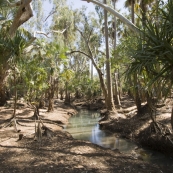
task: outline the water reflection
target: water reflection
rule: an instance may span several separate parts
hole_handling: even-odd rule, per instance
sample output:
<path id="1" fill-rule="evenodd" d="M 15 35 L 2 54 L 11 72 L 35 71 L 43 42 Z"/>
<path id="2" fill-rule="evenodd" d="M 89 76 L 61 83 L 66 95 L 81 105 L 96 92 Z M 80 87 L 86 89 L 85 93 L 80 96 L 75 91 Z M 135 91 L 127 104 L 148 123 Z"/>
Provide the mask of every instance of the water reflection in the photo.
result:
<path id="1" fill-rule="evenodd" d="M 127 140 L 120 138 L 115 137 L 113 134 L 107 131 L 101 130 L 99 128 L 98 121 L 100 117 L 99 113 L 86 110 L 81 110 L 78 114 L 74 116 L 69 119 L 69 123 L 67 127 L 65 127 L 65 130 L 69 132 L 75 139 L 86 140 L 106 148 L 117 149 L 118 149 L 122 152 L 127 153 L 133 153 L 138 157 L 142 158 L 143 160 L 148 161 L 162 165 L 169 165 L 170 169 L 173 169 L 173 160 L 169 158 L 158 152 L 143 149 L 135 150 L 136 146 L 135 144 Z"/>
<path id="2" fill-rule="evenodd" d="M 95 144 L 97 144 L 106 148 L 117 149 L 124 152 L 129 152 L 136 147 L 136 145 L 126 140 L 120 138 L 116 138 L 113 134 L 107 131 L 100 130 L 99 128 L 98 121 L 100 118 L 100 117 L 99 113 L 85 110 L 81 110 L 77 115 L 70 118 L 68 126 L 66 127 L 66 131 L 67 131 L 72 134 L 72 136 L 76 139 L 86 140 L 91 142 Z"/>

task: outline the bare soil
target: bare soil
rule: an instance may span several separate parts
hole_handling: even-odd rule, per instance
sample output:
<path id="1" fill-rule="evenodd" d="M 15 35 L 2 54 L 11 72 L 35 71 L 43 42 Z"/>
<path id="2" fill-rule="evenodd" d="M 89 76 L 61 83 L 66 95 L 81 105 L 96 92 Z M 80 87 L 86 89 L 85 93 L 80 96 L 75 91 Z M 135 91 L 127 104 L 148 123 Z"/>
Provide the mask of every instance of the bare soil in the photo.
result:
<path id="1" fill-rule="evenodd" d="M 68 133 L 63 131 L 63 125 L 67 125 L 69 117 L 77 112 L 70 107 L 64 105 L 62 101 L 56 100 L 54 107 L 55 107 L 54 112 L 47 112 L 45 108 L 40 110 L 40 116 L 43 121 L 43 123 L 53 131 L 53 136 L 49 137 L 43 135 L 41 142 L 34 140 L 35 126 L 33 116 L 33 110 L 26 106 L 18 107 L 17 111 L 18 127 L 21 131 L 19 133 L 15 132 L 14 127 L 10 127 L 2 128 L 5 122 L 12 117 L 13 109 L 10 107 L 0 107 L 0 155 L 0 173 L 6 173 L 21 172 L 30 173 L 34 172 L 41 173 L 83 173 L 120 173 L 172 173 L 173 171 L 168 168 L 170 167 L 161 167 L 158 165 L 151 164 L 135 158 L 131 155 L 121 153 L 117 150 L 106 149 L 86 141 L 76 140 Z M 19 135 L 22 134 L 23 138 L 19 141 Z M 108 123 L 111 126 L 112 121 Z M 120 117 L 118 121 L 120 121 Z"/>
<path id="2" fill-rule="evenodd" d="M 122 98 L 122 105 L 123 109 L 118 111 L 120 115 L 116 116 L 112 115 L 110 120 L 100 122 L 102 129 L 107 129 L 114 133 L 118 136 L 129 139 L 135 142 L 141 146 L 147 147 L 150 149 L 156 150 L 165 154 L 173 158 L 173 133 L 171 125 L 172 100 L 168 99 L 165 101 L 157 105 L 156 116 L 156 120 L 158 127 L 153 125 L 152 119 L 151 119 L 149 111 L 148 111 L 146 103 L 143 103 L 143 105 L 141 114 L 137 114 L 137 110 L 135 105 L 133 99 L 130 98 L 126 96 L 126 97 Z"/>

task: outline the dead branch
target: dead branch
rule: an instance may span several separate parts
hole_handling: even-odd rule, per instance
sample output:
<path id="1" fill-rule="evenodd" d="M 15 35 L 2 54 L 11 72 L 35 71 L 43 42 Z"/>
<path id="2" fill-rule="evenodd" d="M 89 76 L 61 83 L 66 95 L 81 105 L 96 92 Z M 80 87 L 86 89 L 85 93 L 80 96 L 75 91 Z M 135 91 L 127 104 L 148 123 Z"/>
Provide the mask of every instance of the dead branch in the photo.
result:
<path id="1" fill-rule="evenodd" d="M 51 32 L 46 33 L 42 31 L 35 31 L 34 34 L 34 39 L 36 36 L 36 34 L 42 34 L 46 36 L 48 38 L 50 38 L 48 35 L 53 32 L 54 33 L 58 33 L 62 34 L 66 31 L 69 26 L 68 27 L 61 31 L 53 30 L 49 31 Z"/>
<path id="2" fill-rule="evenodd" d="M 52 32 L 57 33 L 63 34 L 67 29 L 69 26 L 68 27 L 61 31 L 53 30 L 52 31 Z"/>
<path id="3" fill-rule="evenodd" d="M 49 38 L 51 37 L 47 36 L 51 33 L 50 32 L 46 33 L 41 31 L 35 31 L 34 33 L 34 37 L 36 37 L 36 34 L 42 34 Z"/>
<path id="4" fill-rule="evenodd" d="M 52 15 L 57 12 L 56 8 L 54 11 L 49 14 L 46 18 L 44 22 L 46 22 L 47 19 Z M 57 17 L 60 18 L 61 18 L 61 16 Z"/>

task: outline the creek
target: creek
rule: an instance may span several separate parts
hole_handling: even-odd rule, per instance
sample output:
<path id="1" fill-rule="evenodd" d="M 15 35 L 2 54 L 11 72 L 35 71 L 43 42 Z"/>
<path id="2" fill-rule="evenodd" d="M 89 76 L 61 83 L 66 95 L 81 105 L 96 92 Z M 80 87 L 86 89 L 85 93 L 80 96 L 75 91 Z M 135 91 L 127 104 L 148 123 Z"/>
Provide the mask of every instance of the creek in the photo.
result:
<path id="1" fill-rule="evenodd" d="M 136 149 L 139 147 L 137 145 L 129 140 L 122 138 L 117 137 L 112 133 L 108 131 L 104 130 L 100 130 L 98 122 L 100 118 L 100 114 L 97 111 L 80 110 L 79 113 L 71 117 L 67 126 L 66 126 L 64 130 L 69 132 L 73 137 L 75 139 L 86 140 L 98 145 L 99 145 L 105 148 L 109 148 L 113 150 L 115 149 L 119 149 L 119 151 L 125 153 L 130 154 L 135 157 L 142 159 L 142 160 L 150 162 L 150 163 L 162 165 L 171 167 L 170 168 L 170 170 L 173 170 L 173 159 L 168 157 L 161 153 L 143 148 Z"/>

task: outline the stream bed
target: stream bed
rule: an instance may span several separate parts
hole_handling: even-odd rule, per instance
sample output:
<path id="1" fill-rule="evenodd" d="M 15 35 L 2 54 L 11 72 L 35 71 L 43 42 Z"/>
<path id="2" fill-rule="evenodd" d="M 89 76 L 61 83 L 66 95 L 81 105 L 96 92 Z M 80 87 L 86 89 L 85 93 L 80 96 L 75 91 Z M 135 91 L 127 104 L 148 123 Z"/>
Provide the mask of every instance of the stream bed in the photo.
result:
<path id="1" fill-rule="evenodd" d="M 69 132 L 73 137 L 75 139 L 85 140 L 101 146 L 105 148 L 109 148 L 113 150 L 115 149 L 119 149 L 119 151 L 125 153 L 132 154 L 132 156 L 137 157 L 145 161 L 149 161 L 151 163 L 160 164 L 165 166 L 169 166 L 173 171 L 173 159 L 168 157 L 161 153 L 154 151 L 142 148 L 137 149 L 138 147 L 137 145 L 129 140 L 121 138 L 117 138 L 114 134 L 108 131 L 104 130 L 100 130 L 98 122 L 100 118 L 100 114 L 97 111 L 80 110 L 78 114 L 71 117 L 67 126 L 66 126 L 64 130 Z"/>

